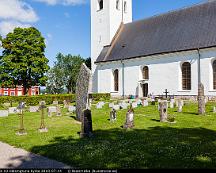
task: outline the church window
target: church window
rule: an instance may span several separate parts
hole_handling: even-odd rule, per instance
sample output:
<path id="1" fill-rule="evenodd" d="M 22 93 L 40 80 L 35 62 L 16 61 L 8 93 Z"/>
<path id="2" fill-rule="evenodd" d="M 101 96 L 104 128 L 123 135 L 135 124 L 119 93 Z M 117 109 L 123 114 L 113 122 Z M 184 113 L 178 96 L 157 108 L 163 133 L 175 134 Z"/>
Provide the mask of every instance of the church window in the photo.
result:
<path id="1" fill-rule="evenodd" d="M 213 69 L 213 89 L 216 90 L 216 60 L 215 60 L 212 65 Z"/>
<path id="2" fill-rule="evenodd" d="M 182 64 L 182 89 L 185 90 L 191 90 L 191 64 L 188 62 L 186 62 Z"/>
<path id="3" fill-rule="evenodd" d="M 120 8 L 120 0 L 116 0 L 116 9 L 119 10 Z"/>
<path id="4" fill-rule="evenodd" d="M 126 14 L 127 10 L 127 3 L 128 2 L 124 1 L 124 11 Z"/>
<path id="5" fill-rule="evenodd" d="M 99 1 L 99 10 L 102 10 L 103 8 L 103 0 L 99 0 L 98 3 Z"/>
<path id="6" fill-rule="evenodd" d="M 149 79 L 149 70 L 148 66 L 144 66 L 142 71 L 143 77 L 143 79 Z"/>
<path id="7" fill-rule="evenodd" d="M 117 68 L 114 72 L 114 91 L 118 91 L 119 89 L 119 72 Z"/>

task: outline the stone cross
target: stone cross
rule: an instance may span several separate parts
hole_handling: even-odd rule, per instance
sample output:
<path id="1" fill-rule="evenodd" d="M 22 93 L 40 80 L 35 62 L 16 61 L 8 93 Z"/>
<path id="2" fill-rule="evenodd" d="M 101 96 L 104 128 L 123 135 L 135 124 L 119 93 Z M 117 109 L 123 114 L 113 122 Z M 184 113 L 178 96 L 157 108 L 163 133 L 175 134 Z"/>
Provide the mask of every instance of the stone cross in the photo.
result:
<path id="1" fill-rule="evenodd" d="M 24 128 L 24 123 L 23 118 L 24 114 L 23 116 L 23 110 L 25 106 L 25 103 L 23 102 L 19 102 L 19 104 L 17 108 L 18 109 L 20 110 L 20 126 L 19 131 L 15 134 L 20 135 L 26 135 L 27 133 Z"/>
<path id="2" fill-rule="evenodd" d="M 89 99 L 91 94 L 92 88 L 92 77 L 91 70 L 83 63 L 81 66 L 79 74 L 77 79 L 76 88 L 76 119 L 80 121 L 81 121 L 81 128 L 80 137 L 91 137 L 92 135 L 92 123 L 91 112 L 90 108 Z"/>

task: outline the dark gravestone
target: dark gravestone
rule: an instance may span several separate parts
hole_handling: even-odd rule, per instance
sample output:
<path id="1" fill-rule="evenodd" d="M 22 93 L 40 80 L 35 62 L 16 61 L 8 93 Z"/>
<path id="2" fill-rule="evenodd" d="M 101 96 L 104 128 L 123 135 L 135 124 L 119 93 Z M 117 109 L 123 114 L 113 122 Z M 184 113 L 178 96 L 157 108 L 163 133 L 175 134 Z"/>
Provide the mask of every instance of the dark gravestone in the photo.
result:
<path id="1" fill-rule="evenodd" d="M 81 139 L 83 137 L 91 137 L 93 135 L 92 130 L 93 132 L 92 127 L 92 121 L 91 114 L 91 110 L 87 109 L 83 111 L 83 116 L 82 114 L 83 118 L 83 121 L 81 125 L 81 131 L 80 135 Z"/>
<path id="2" fill-rule="evenodd" d="M 84 63 L 81 66 L 77 81 L 76 86 L 76 119 L 80 121 L 81 121 L 81 130 L 80 137 L 84 137 L 88 136 L 88 137 L 92 136 L 92 127 L 91 112 L 89 102 L 91 90 L 91 86 L 92 77 L 91 72 Z"/>

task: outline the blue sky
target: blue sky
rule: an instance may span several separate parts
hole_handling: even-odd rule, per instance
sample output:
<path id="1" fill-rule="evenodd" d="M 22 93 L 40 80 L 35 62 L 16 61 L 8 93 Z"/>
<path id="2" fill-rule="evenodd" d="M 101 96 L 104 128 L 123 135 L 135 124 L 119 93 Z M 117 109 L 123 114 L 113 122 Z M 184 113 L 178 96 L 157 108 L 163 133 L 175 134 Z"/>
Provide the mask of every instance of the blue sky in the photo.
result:
<path id="1" fill-rule="evenodd" d="M 42 34 L 46 39 L 47 46 L 46 51 L 46 55 L 49 60 L 49 65 L 52 66 L 55 59 L 56 54 L 59 52 L 66 54 L 78 55 L 79 54 L 84 58 L 90 57 L 90 0 L 0 0 L 0 34 L 4 36 L 16 26 L 26 27 L 30 26 L 34 26 L 40 30 Z M 133 0 L 133 21 L 138 20 L 163 13 L 173 10 L 199 3 L 206 0 Z"/>

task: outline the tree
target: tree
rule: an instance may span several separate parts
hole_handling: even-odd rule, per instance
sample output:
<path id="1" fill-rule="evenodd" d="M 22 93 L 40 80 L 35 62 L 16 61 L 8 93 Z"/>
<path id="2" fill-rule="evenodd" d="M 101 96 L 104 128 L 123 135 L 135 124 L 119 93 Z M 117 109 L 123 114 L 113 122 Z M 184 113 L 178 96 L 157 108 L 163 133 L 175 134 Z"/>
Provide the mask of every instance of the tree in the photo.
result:
<path id="1" fill-rule="evenodd" d="M 67 93 L 75 93 L 77 77 L 82 63 L 86 62 L 85 61 L 80 55 L 76 56 L 72 56 L 71 54 L 65 55 L 58 53 L 56 57 L 57 61 L 55 63 L 54 61 L 54 66 L 50 72 L 49 71 L 47 86 L 48 90 L 49 88 L 57 93 L 62 92 L 63 88 L 67 89 Z"/>
<path id="2" fill-rule="evenodd" d="M 86 59 L 85 62 L 86 66 L 90 69 L 91 69 L 91 57 L 90 57 Z"/>
<path id="3" fill-rule="evenodd" d="M 22 85 L 24 89 L 24 93 L 26 96 L 28 89 L 35 85 L 44 85 L 47 79 L 45 73 L 49 70 L 48 61 L 44 54 L 46 45 L 44 39 L 39 31 L 33 27 L 28 28 L 15 28 L 13 32 L 7 34 L 6 38 L 1 38 L 3 50 L 2 55 L 0 58 L 0 85 L 3 87 L 15 87 L 18 85 Z"/>

